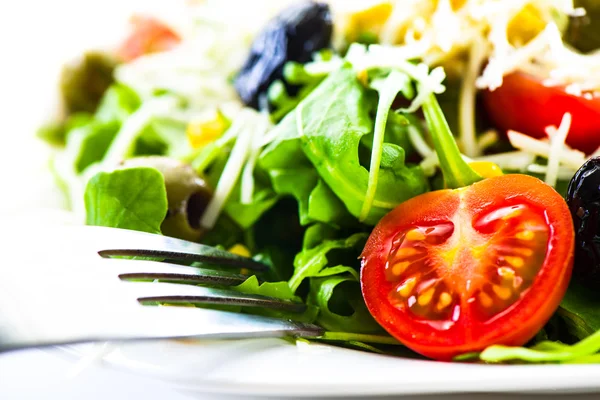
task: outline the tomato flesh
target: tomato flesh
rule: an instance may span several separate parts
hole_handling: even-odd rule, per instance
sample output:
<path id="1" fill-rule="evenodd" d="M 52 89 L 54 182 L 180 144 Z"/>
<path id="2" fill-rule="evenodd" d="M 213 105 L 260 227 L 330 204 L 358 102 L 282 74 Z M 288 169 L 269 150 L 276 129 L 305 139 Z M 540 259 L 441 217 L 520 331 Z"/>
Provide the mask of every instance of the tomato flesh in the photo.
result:
<path id="1" fill-rule="evenodd" d="M 430 192 L 403 203 L 382 219 L 370 236 L 362 256 L 361 285 L 366 304 L 374 317 L 388 332 L 410 348 L 428 357 L 445 360 L 466 352 L 479 351 L 492 344 L 522 345 L 538 332 L 557 308 L 566 290 L 572 270 L 574 238 L 572 222 L 566 204 L 559 194 L 536 178 L 518 175 L 505 175 L 484 180 L 467 188 Z"/>
<path id="2" fill-rule="evenodd" d="M 528 74 L 520 72 L 515 72 L 504 77 L 502 86 L 493 91 L 484 91 L 483 96 L 483 104 L 493 124 L 502 131 L 515 130 L 536 138 L 546 138 L 545 128 L 552 125 L 559 126 L 563 116 L 568 111 L 572 116 L 571 128 L 566 140 L 567 144 L 588 154 L 594 152 L 600 145 L 600 98 L 596 97 L 587 98 L 582 96 L 567 93 L 564 87 L 558 86 L 545 86 L 542 81 Z"/>
<path id="3" fill-rule="evenodd" d="M 153 18 L 144 16 L 135 16 L 132 21 L 134 28 L 130 35 L 127 37 L 118 50 L 118 55 L 123 61 L 128 62 L 146 54 L 166 51 L 171 49 L 180 43 L 181 39 L 177 34 L 166 25 L 159 21 Z"/>

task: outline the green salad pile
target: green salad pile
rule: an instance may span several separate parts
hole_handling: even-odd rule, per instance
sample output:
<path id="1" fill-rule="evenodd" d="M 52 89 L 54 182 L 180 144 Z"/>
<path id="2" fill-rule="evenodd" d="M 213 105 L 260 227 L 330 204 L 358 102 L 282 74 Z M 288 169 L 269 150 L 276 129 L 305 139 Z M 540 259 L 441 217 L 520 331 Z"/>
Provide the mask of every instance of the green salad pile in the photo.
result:
<path id="1" fill-rule="evenodd" d="M 259 278 L 252 276 L 233 290 L 307 303 L 307 310 L 301 314 L 269 310 L 252 310 L 230 307 L 230 311 L 249 312 L 318 324 L 327 331 L 318 340 L 375 352 L 413 355 L 375 321 L 362 298 L 360 281 L 361 253 L 374 226 L 400 203 L 433 190 L 466 186 L 487 175 L 473 165 L 451 175 L 441 173 L 460 162 L 466 164 L 479 159 L 471 157 L 435 157 L 437 152 L 457 145 L 436 132 L 457 132 L 460 128 L 456 118 L 460 79 L 446 77 L 443 66 L 431 67 L 421 60 L 403 56 L 399 48 L 368 43 L 377 39 L 365 34 L 343 48 L 330 48 L 331 31 L 325 28 L 326 44 L 313 49 L 308 60 L 287 58 L 269 74 L 251 100 L 244 99 L 239 78 L 245 69 L 256 68 L 256 64 L 241 65 L 224 79 L 244 100 L 234 105 L 201 104 L 175 85 L 164 85 L 152 78 L 128 79 L 147 60 L 158 57 L 178 63 L 177 48 L 127 59 L 111 54 L 88 52 L 78 64 L 69 66 L 63 74 L 64 117 L 42 128 L 39 135 L 57 148 L 50 165 L 73 210 L 86 224 L 129 229 L 177 237 L 223 248 L 268 264 L 270 270 Z M 542 362 L 598 362 L 600 354 L 600 298 L 591 290 L 573 281 L 556 314 L 526 347 L 492 346 L 480 353 L 462 355 L 459 360 Z M 499 139 L 486 148 L 495 154 L 512 150 L 508 141 Z M 491 124 L 477 113 L 476 132 L 484 132 Z M 559 177 L 554 187 L 563 193 L 571 177 Z M 522 171 L 502 165 L 505 173 Z M 542 176 L 542 172 L 530 171 L 531 175 Z M 173 75 L 185 68 L 174 67 Z"/>

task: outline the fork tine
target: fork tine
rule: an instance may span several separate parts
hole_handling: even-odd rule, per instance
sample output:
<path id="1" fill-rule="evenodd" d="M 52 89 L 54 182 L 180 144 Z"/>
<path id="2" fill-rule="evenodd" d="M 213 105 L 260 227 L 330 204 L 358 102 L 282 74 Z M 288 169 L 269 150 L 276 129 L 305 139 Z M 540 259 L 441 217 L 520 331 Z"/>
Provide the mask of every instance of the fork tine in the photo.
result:
<path id="1" fill-rule="evenodd" d="M 283 311 L 296 312 L 300 313 L 306 310 L 306 305 L 288 300 L 283 300 L 265 296 L 257 295 L 251 295 L 231 290 L 216 289 L 207 287 L 158 282 L 139 282 L 125 281 L 124 284 L 128 285 L 128 290 L 137 298 L 140 303 L 180 303 L 203 304 L 233 305 L 237 306 L 269 308 Z"/>
<path id="2" fill-rule="evenodd" d="M 268 270 L 268 265 L 213 247 L 160 235 L 115 228 L 95 227 L 86 227 L 90 232 L 94 230 L 104 238 L 97 243 L 106 243 L 107 234 L 105 230 L 110 229 L 109 233 L 111 241 L 107 248 L 101 249 L 98 253 L 101 257 L 132 256 L 205 263 L 222 266 L 227 266 L 261 272 Z"/>
<path id="3" fill-rule="evenodd" d="M 198 284 L 208 284 L 228 286 L 234 286 L 242 283 L 250 276 L 226 271 L 219 271 L 163 262 L 146 260 L 108 259 L 103 261 L 101 268 L 114 272 L 122 279 L 127 280 L 159 280 L 168 282 Z"/>

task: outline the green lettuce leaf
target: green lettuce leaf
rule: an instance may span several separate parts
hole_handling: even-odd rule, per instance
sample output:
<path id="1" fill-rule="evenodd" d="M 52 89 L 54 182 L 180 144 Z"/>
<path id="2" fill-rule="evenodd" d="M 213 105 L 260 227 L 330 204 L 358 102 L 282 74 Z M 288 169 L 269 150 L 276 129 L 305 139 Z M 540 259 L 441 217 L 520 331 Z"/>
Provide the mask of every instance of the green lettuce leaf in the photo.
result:
<path id="1" fill-rule="evenodd" d="M 86 223 L 92 225 L 120 228 L 160 234 L 160 227 L 168 209 L 166 190 L 163 175 L 154 168 L 141 167 L 116 170 L 112 172 L 100 172 L 90 179 L 87 185 L 85 193 Z"/>
<path id="2" fill-rule="evenodd" d="M 264 170 L 269 171 L 276 169 L 296 169 L 312 164 L 321 178 L 342 202 L 353 217 L 359 216 L 365 197 L 369 174 L 366 168 L 362 166 L 359 157 L 359 149 L 362 137 L 372 134 L 372 121 L 368 113 L 371 107 L 363 88 L 356 78 L 354 71 L 350 68 L 343 68 L 332 73 L 291 112 L 278 124 L 270 134 L 277 138 L 265 148 L 261 154 L 259 162 Z M 374 197 L 372 209 L 365 222 L 373 225 L 386 213 L 402 201 L 424 192 L 428 189 L 428 184 L 420 167 L 407 165 L 399 157 L 398 162 L 382 165 L 379 173 L 377 190 Z"/>

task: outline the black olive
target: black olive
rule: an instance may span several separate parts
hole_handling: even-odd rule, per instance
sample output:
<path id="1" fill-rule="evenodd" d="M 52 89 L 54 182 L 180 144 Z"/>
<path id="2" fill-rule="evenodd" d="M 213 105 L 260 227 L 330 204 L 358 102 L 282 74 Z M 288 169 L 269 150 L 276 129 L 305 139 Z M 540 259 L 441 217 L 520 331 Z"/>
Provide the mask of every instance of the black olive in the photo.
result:
<path id="1" fill-rule="evenodd" d="M 204 178 L 197 174 L 195 170 L 189 165 L 180 161 L 166 157 L 158 156 L 150 156 L 146 157 L 137 157 L 124 161 L 123 167 L 129 167 L 144 166 L 156 168 L 163 174 L 167 191 L 168 207 L 167 214 L 161 226 L 161 231 L 165 235 L 192 241 L 198 241 L 204 233 L 204 229 L 200 225 L 200 219 L 206 208 L 212 196 L 212 191 Z"/>
<path id="2" fill-rule="evenodd" d="M 311 60 L 314 53 L 330 46 L 333 26 L 329 5 L 310 1 L 294 5 L 284 10 L 269 22 L 254 40 L 249 56 L 235 80 L 235 87 L 240 97 L 245 104 L 258 109 L 266 99 L 266 92 L 271 83 L 282 78 L 283 68 L 286 62 L 291 61 L 305 63 Z"/>
<path id="3" fill-rule="evenodd" d="M 600 287 L 600 156 L 589 160 L 576 172 L 569 185 L 567 193 L 567 201 L 573 220 L 576 238 L 574 276 L 579 278 L 585 283 L 592 286 Z"/>

